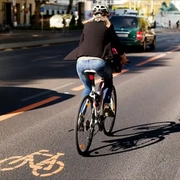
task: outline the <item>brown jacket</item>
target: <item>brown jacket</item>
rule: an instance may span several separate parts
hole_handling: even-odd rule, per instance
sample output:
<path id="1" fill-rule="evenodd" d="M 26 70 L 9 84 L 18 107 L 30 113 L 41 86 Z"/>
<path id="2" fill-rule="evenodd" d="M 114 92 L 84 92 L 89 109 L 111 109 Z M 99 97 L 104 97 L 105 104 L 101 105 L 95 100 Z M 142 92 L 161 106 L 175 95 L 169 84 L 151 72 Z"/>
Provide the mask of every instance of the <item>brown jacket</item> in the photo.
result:
<path id="1" fill-rule="evenodd" d="M 109 28 L 106 27 L 104 22 L 96 22 L 94 21 L 86 24 L 85 25 L 80 39 L 79 46 L 76 48 L 65 57 L 64 59 L 76 59 L 83 56 L 98 57 L 106 60 L 108 59 L 112 59 L 113 56 L 112 51 L 112 47 L 116 48 L 118 52 L 119 55 L 121 55 L 125 52 L 124 51 L 120 43 L 118 38 L 115 33 L 114 28 L 111 24 L 111 27 Z"/>

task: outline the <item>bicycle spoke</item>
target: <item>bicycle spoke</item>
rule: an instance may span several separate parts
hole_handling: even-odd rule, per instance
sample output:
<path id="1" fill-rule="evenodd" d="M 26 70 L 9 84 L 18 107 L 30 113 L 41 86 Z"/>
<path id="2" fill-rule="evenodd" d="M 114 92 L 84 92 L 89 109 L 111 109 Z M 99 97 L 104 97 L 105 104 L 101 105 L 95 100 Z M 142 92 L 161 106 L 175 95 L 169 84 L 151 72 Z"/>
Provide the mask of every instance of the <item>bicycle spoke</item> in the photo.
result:
<path id="1" fill-rule="evenodd" d="M 94 130 L 94 128 L 91 123 L 92 121 L 93 116 L 92 109 L 92 100 L 90 96 L 86 96 L 82 101 L 79 110 L 76 125 L 76 145 L 78 153 L 82 155 L 86 153 L 88 150 L 91 144 L 93 136 Z"/>

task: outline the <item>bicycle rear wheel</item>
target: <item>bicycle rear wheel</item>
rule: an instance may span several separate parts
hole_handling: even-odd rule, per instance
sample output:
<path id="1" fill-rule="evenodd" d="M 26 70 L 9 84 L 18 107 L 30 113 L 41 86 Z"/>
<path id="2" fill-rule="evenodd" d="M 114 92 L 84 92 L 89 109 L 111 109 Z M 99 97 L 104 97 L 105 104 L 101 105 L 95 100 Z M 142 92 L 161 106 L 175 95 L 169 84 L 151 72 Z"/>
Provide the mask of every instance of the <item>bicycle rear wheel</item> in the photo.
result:
<path id="1" fill-rule="evenodd" d="M 113 116 L 105 116 L 104 125 L 104 126 L 103 130 L 105 135 L 110 136 L 112 132 L 112 128 L 113 129 L 116 117 L 117 105 L 117 100 L 116 91 L 114 86 L 112 86 L 112 90 L 110 102 L 110 107 L 113 112 Z"/>
<path id="2" fill-rule="evenodd" d="M 93 105 L 93 101 L 91 97 L 88 95 L 83 98 L 79 108 L 77 119 L 76 121 L 75 132 L 76 148 L 79 154 L 82 155 L 86 155 L 90 147 L 92 140 L 94 132 L 94 128 L 92 122 L 93 121 L 94 121 Z"/>

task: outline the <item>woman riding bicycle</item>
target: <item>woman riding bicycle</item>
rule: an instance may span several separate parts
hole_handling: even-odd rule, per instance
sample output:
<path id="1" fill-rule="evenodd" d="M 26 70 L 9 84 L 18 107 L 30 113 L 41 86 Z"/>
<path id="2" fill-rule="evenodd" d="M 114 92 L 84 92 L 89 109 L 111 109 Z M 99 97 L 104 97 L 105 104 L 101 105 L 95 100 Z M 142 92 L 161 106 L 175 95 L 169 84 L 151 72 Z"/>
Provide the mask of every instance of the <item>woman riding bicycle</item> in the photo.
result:
<path id="1" fill-rule="evenodd" d="M 112 86 L 112 72 L 111 65 L 109 60 L 113 58 L 112 47 L 116 49 L 122 60 L 120 63 L 125 64 L 129 62 L 121 45 L 118 38 L 115 33 L 114 29 L 110 22 L 108 18 L 109 14 L 109 8 L 105 5 L 97 5 L 92 9 L 93 16 L 92 18 L 83 22 L 84 28 L 80 40 L 78 48 L 77 57 L 77 61 L 76 68 L 78 75 L 84 86 L 84 90 L 82 94 L 82 98 L 87 95 L 91 92 L 91 82 L 88 77 L 88 75 L 84 73 L 84 70 L 90 69 L 96 71 L 99 76 L 103 78 L 105 83 L 104 86 L 104 103 L 108 105 L 110 101 Z"/>

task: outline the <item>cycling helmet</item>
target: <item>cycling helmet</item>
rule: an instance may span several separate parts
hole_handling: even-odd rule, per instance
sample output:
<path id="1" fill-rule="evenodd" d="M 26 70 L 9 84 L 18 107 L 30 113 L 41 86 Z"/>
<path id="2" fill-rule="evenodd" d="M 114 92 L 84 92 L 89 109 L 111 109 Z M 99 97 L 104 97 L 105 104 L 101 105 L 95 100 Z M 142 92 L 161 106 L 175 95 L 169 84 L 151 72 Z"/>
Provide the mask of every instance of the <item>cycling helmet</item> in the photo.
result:
<path id="1" fill-rule="evenodd" d="M 98 5 L 94 6 L 94 7 L 92 11 L 94 16 L 95 15 L 100 14 L 104 16 L 105 15 L 109 15 L 109 10 L 108 6 L 104 5 Z"/>

